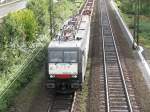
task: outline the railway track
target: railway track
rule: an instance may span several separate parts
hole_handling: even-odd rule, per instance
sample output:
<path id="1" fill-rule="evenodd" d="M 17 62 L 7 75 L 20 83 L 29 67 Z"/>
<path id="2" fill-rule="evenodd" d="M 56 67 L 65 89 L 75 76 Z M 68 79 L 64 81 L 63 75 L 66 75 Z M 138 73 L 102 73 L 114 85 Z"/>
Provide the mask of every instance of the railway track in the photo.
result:
<path id="1" fill-rule="evenodd" d="M 47 112 L 73 112 L 74 102 L 76 95 L 76 93 L 72 93 L 74 94 L 68 94 L 70 95 L 66 94 L 67 95 L 55 94 L 55 95 L 53 99 L 53 101 L 49 106 Z"/>
<path id="2" fill-rule="evenodd" d="M 130 91 L 134 90 L 131 88 L 133 87 L 129 85 L 131 84 L 127 84 L 126 79 L 124 75 L 123 71 L 119 57 L 118 52 L 115 41 L 113 33 L 111 26 L 107 8 L 106 1 L 104 0 L 100 0 L 100 5 L 99 9 L 100 17 L 100 21 L 102 37 L 103 49 L 103 66 L 99 69 L 103 69 L 103 73 L 100 77 L 100 81 L 104 88 L 102 88 L 101 97 L 101 111 L 106 112 L 139 112 L 139 108 L 138 107 L 133 99 L 135 99 L 134 97 L 134 93 Z M 130 97 L 131 95 L 132 97 L 132 98 Z"/>

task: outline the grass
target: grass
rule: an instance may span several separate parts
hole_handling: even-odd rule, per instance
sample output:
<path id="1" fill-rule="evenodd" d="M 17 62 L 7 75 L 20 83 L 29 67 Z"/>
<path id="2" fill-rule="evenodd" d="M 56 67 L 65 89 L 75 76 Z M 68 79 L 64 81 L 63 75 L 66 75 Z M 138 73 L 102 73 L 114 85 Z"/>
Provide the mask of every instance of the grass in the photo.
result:
<path id="1" fill-rule="evenodd" d="M 85 77 L 85 81 L 83 85 L 82 91 L 79 97 L 80 101 L 79 99 L 80 105 L 80 112 L 86 112 L 87 110 L 86 111 L 87 107 L 87 103 L 89 91 L 88 90 L 88 85 L 90 73 L 91 64 L 90 61 L 91 63 L 90 59 L 88 59 L 88 63 Z"/>

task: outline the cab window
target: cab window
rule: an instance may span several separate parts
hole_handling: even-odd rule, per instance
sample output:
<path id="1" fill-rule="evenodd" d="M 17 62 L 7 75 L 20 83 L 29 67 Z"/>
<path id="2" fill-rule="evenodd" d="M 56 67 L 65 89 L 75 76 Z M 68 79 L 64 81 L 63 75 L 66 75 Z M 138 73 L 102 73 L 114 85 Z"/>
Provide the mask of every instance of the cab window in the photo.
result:
<path id="1" fill-rule="evenodd" d="M 64 62 L 77 62 L 77 51 L 64 51 Z"/>
<path id="2" fill-rule="evenodd" d="M 49 61 L 52 62 L 63 62 L 63 52 L 61 51 L 50 51 L 49 57 Z"/>

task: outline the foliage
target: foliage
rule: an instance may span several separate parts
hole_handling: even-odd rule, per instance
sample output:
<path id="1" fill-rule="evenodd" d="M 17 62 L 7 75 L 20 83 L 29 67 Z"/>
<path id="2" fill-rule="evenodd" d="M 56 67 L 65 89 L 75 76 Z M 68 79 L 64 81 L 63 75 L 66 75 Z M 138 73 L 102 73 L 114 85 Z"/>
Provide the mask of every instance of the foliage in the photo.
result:
<path id="1" fill-rule="evenodd" d="M 24 10 L 12 13 L 11 13 L 7 16 L 4 18 L 4 21 L 2 25 L 3 29 L 0 31 L 1 33 L 1 37 L 3 37 L 4 44 L 6 44 L 16 40 L 19 41 L 30 41 L 35 39 L 37 30 L 37 25 L 34 15 L 32 11 L 27 9 L 24 9 Z"/>
<path id="2" fill-rule="evenodd" d="M 149 31 L 150 27 L 150 17 L 148 16 L 147 9 L 148 8 L 149 8 L 148 6 L 142 9 L 141 7 L 140 14 L 142 15 L 139 15 L 140 19 L 139 26 L 139 36 L 140 44 L 147 48 L 150 48 L 150 44 L 149 46 L 150 40 L 150 35 Z M 126 13 L 125 11 L 121 11 L 121 14 L 127 24 L 131 31 L 133 31 L 134 25 L 134 15 L 132 14 Z M 143 8 L 144 3 L 146 6 L 146 1 L 144 0 L 141 5 L 142 5 Z M 147 11 L 143 12 L 142 12 L 143 10 L 144 9 Z M 147 3 L 148 4 L 149 4 L 148 0 Z"/>
<path id="3" fill-rule="evenodd" d="M 4 19 L 4 21 L 0 27 L 1 27 L 0 31 L 1 45 L 2 43 L 0 50 L 0 75 L 1 73 L 0 77 L 2 77 L 2 75 L 9 74 L 10 74 L 11 71 L 9 67 L 10 67 L 13 65 L 20 64 L 19 61 L 20 63 L 19 57 L 20 59 L 22 58 L 21 53 L 22 53 L 23 56 L 24 54 L 22 50 L 21 52 L 21 48 L 23 42 L 35 40 L 37 29 L 37 24 L 34 15 L 32 11 L 27 9 L 24 9 L 24 10 L 12 13 L 11 13 L 7 16 Z M 12 47 L 13 45 L 15 48 L 14 50 Z M 17 45 L 19 42 L 21 45 Z M 16 48 L 17 47 L 19 48 Z"/>
<path id="4" fill-rule="evenodd" d="M 120 0 L 116 0 L 116 2 L 118 6 L 121 10 L 122 11 L 125 13 L 131 14 L 134 13 L 134 2 L 131 0 L 122 0 L 124 1 Z"/>
<path id="5" fill-rule="evenodd" d="M 10 55 L 10 52 L 12 52 L 8 49 L 4 51 L 1 51 L 0 56 L 0 66 L 1 64 L 0 69 L 0 74 L 4 73 L 3 72 L 7 73 L 9 69 L 8 69 L 10 65 L 11 67 L 12 63 L 12 62 L 9 60 L 13 58 L 13 55 Z M 1 78 L 1 74 L 0 76 Z"/>
<path id="6" fill-rule="evenodd" d="M 27 5 L 27 8 L 33 11 L 35 15 L 35 17 L 38 23 L 38 27 L 40 32 L 41 32 L 48 22 L 49 18 L 48 20 L 48 6 L 49 8 L 48 1 L 46 0 L 30 0 Z"/>
<path id="7" fill-rule="evenodd" d="M 121 1 L 119 0 L 115 0 L 116 3 L 119 8 L 121 4 Z"/>
<path id="8" fill-rule="evenodd" d="M 131 14 L 135 12 L 135 7 L 137 7 L 138 1 L 139 0 L 115 0 L 115 1 L 120 9 L 124 12 L 122 13 L 126 13 Z M 149 16 L 150 14 L 150 6 L 149 8 L 150 4 L 150 1 L 148 0 L 140 0 L 140 13 L 143 15 Z"/>
<path id="9" fill-rule="evenodd" d="M 150 17 L 149 20 L 147 18 L 141 17 L 140 26 L 140 41 L 145 47 L 150 48 L 150 43 L 149 45 L 150 41 L 150 31 L 149 33 L 150 25 Z"/>
<path id="10" fill-rule="evenodd" d="M 141 12 L 142 15 L 150 16 L 150 6 L 149 8 L 150 4 L 150 1 L 148 0 L 141 0 L 140 6 L 141 10 L 140 8 Z"/>
<path id="11" fill-rule="evenodd" d="M 42 48 L 40 51 L 38 50 L 33 53 L 37 54 L 35 56 L 30 58 L 30 60 L 28 60 L 28 62 L 24 65 L 23 69 L 21 69 L 17 76 L 19 78 L 16 78 L 16 80 L 14 79 L 12 79 L 16 81 L 14 82 L 16 83 L 12 83 L 12 84 L 8 89 L 7 87 L 7 92 L 2 96 L 0 96 L 0 112 L 7 112 L 7 107 L 11 104 L 13 100 L 15 95 L 17 95 L 20 89 L 26 86 L 27 83 L 31 80 L 32 80 L 33 76 L 33 73 L 34 75 L 36 71 L 38 71 L 41 66 L 42 63 L 43 65 L 43 60 L 44 62 L 46 55 L 45 57 L 46 53 L 46 47 Z"/>

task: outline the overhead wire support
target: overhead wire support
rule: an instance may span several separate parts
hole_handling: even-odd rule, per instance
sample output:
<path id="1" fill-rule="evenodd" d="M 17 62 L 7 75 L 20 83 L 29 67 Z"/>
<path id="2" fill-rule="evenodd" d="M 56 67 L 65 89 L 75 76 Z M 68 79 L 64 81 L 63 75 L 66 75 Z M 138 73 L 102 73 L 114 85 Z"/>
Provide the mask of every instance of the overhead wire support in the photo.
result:
<path id="1" fill-rule="evenodd" d="M 140 0 L 136 1 L 138 2 L 137 5 L 137 46 L 139 46 L 139 24 L 140 20 L 139 22 L 140 18 Z"/>
<path id="2" fill-rule="evenodd" d="M 50 19 L 50 37 L 53 38 L 53 0 L 49 0 L 50 4 L 49 7 Z"/>
<path id="3" fill-rule="evenodd" d="M 133 19 L 134 24 L 133 35 L 133 49 L 136 49 L 136 44 L 135 46 L 136 40 L 136 23 L 137 19 L 136 14 L 137 16 L 136 11 L 136 7 L 137 9 L 136 4 L 136 2 L 135 2 L 133 7 L 134 9 L 133 8 L 134 12 L 134 21 Z"/>
<path id="4" fill-rule="evenodd" d="M 134 25 L 133 38 L 134 39 L 133 44 L 133 49 L 137 49 L 139 45 L 139 33 L 140 29 L 139 31 L 140 16 L 140 0 L 136 0 L 135 2 L 134 9 Z"/>

